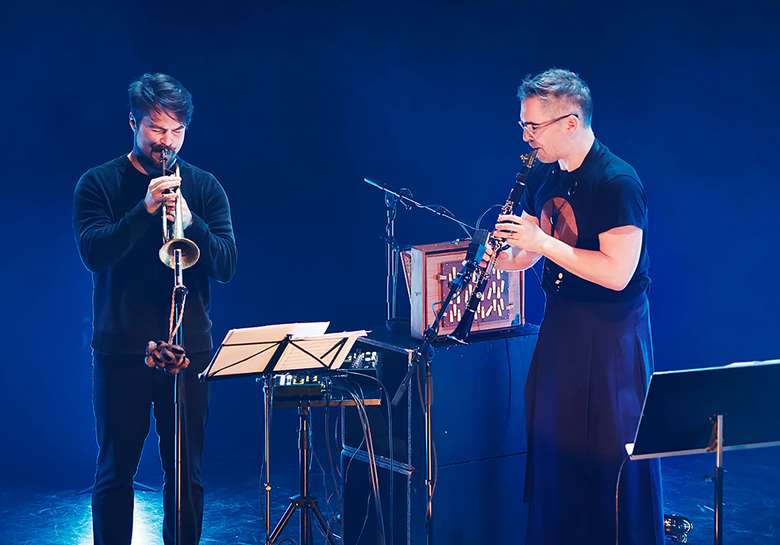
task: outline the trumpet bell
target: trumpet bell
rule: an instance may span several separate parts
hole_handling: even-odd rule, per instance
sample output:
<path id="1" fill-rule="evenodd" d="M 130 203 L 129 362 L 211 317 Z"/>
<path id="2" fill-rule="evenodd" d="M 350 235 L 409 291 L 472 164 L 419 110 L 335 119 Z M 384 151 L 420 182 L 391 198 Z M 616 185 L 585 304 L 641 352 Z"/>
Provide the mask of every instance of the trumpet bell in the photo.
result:
<path id="1" fill-rule="evenodd" d="M 172 269 L 175 267 L 174 260 L 175 250 L 181 250 L 181 268 L 186 269 L 196 264 L 200 256 L 200 252 L 198 246 L 192 240 L 185 238 L 173 238 L 164 243 L 159 250 L 159 257 L 163 264 Z"/>

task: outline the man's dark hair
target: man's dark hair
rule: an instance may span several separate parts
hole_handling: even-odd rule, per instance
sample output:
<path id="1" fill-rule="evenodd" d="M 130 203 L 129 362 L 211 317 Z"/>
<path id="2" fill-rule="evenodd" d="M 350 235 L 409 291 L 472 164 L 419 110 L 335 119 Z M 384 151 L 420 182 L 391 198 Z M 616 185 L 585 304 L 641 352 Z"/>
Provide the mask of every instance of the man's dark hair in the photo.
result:
<path id="1" fill-rule="evenodd" d="M 585 82 L 575 73 L 565 69 L 551 68 L 533 77 L 530 75 L 526 76 L 518 88 L 518 99 L 521 101 L 527 98 L 536 96 L 543 100 L 550 98 L 569 100 L 580 109 L 583 117 L 582 121 L 585 126 L 590 127 L 593 108 L 590 90 Z"/>
<path id="2" fill-rule="evenodd" d="M 157 109 L 162 109 L 175 115 L 176 119 L 184 125 L 189 126 L 193 111 L 192 97 L 189 91 L 176 79 L 168 75 L 160 73 L 146 73 L 137 80 L 131 83 L 128 90 L 130 110 L 138 123 L 146 115 Z"/>

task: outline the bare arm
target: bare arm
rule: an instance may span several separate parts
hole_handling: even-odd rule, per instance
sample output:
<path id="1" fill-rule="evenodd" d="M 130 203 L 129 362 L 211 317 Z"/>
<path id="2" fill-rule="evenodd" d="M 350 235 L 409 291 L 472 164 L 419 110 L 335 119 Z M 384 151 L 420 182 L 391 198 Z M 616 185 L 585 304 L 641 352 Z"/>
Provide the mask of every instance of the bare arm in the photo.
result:
<path id="1" fill-rule="evenodd" d="M 573 247 L 553 237 L 547 235 L 542 246 L 542 254 L 563 268 L 584 279 L 616 291 L 621 291 L 627 286 L 633 275 L 639 262 L 643 233 L 639 227 L 628 225 L 614 228 L 599 234 L 599 250 L 586 250 Z"/>
<path id="2" fill-rule="evenodd" d="M 588 250 L 576 248 L 543 232 L 537 219 L 524 213 L 523 217 L 511 216 L 500 216 L 496 232 L 505 236 L 513 251 L 513 258 L 505 261 L 514 268 L 526 268 L 536 262 L 540 256 L 544 256 L 570 272 L 587 280 L 618 292 L 625 288 L 636 270 L 640 257 L 643 233 L 641 228 L 631 225 L 615 227 L 599 234 L 599 250 Z M 508 268 L 501 262 L 501 268 Z"/>

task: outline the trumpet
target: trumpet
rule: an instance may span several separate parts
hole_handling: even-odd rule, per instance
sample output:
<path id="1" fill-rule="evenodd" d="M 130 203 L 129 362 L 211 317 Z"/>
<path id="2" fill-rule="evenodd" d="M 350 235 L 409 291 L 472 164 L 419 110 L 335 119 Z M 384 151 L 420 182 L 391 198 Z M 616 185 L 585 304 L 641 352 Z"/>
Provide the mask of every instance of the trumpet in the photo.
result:
<path id="1" fill-rule="evenodd" d="M 460 322 L 456 328 L 448 337 L 453 340 L 465 344 L 466 340 L 470 333 L 477 310 L 484 297 L 484 293 L 490 276 L 494 269 L 500 252 L 504 249 L 505 239 L 490 235 L 487 243 L 493 251 L 491 258 L 485 266 L 478 269 L 475 282 L 476 286 L 470 297 Z M 501 215 L 513 214 L 514 207 L 520 199 L 525 188 L 526 179 L 536 159 L 538 150 L 534 149 L 529 153 L 521 155 L 522 169 L 515 175 L 515 182 L 507 200 L 501 210 Z"/>
<path id="2" fill-rule="evenodd" d="M 168 222 L 166 205 L 162 205 L 162 221 L 163 243 L 159 251 L 159 257 L 163 264 L 172 269 L 175 269 L 175 250 L 181 250 L 181 268 L 186 269 L 196 264 L 201 253 L 196 243 L 185 237 L 183 228 L 180 193 L 180 188 L 172 190 L 178 194 L 175 205 L 175 216 L 172 225 Z M 172 157 L 172 151 L 168 148 L 162 148 L 161 153 L 162 171 L 163 175 L 167 175 L 168 165 Z M 179 177 L 179 168 L 177 163 L 174 174 Z"/>

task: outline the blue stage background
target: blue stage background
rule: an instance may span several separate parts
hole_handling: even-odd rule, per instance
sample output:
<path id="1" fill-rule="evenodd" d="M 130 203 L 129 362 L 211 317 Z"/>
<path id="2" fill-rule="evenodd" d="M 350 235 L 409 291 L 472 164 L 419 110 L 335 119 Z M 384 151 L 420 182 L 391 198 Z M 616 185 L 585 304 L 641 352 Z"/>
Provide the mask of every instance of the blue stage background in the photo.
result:
<path id="1" fill-rule="evenodd" d="M 695 367 L 778 356 L 777 236 L 780 231 L 776 158 L 780 75 L 776 4 L 621 9 L 554 2 L 497 3 L 423 2 L 413 7 L 347 2 L 293 2 L 83 5 L 6 4 L 2 8 L 3 130 L 0 134 L 4 256 L 0 269 L 3 303 L 0 325 L 3 342 L 0 463 L 3 481 L 88 486 L 96 452 L 90 393 L 90 278 L 77 256 L 71 225 L 72 190 L 79 176 L 90 167 L 126 153 L 131 145 L 126 92 L 129 82 L 145 71 L 165 71 L 180 79 L 194 94 L 195 113 L 181 156 L 217 175 L 230 197 L 239 250 L 239 270 L 233 282 L 213 289 L 214 342 L 218 342 L 228 328 L 289 321 L 332 320 L 332 329 L 379 327 L 384 317 L 383 195 L 361 181 L 366 176 L 411 189 L 421 201 L 444 204 L 463 220 L 472 221 L 489 205 L 504 201 L 524 148 L 517 124 L 516 86 L 524 76 L 555 65 L 575 70 L 589 83 L 595 100 L 594 127 L 599 139 L 636 167 L 646 185 L 650 202 L 651 298 L 657 369 Z M 248 379 L 214 385 L 207 451 L 210 465 L 232 464 L 237 474 L 253 478 L 260 430 L 257 387 Z M 398 214 L 398 234 L 403 244 L 434 242 L 459 237 L 460 229 L 417 211 Z M 537 282 L 528 275 L 529 319 L 539 322 L 543 301 Z M 294 461 L 293 419 L 279 420 L 290 461 Z M 146 452 L 141 477 L 158 475 L 154 455 Z"/>

